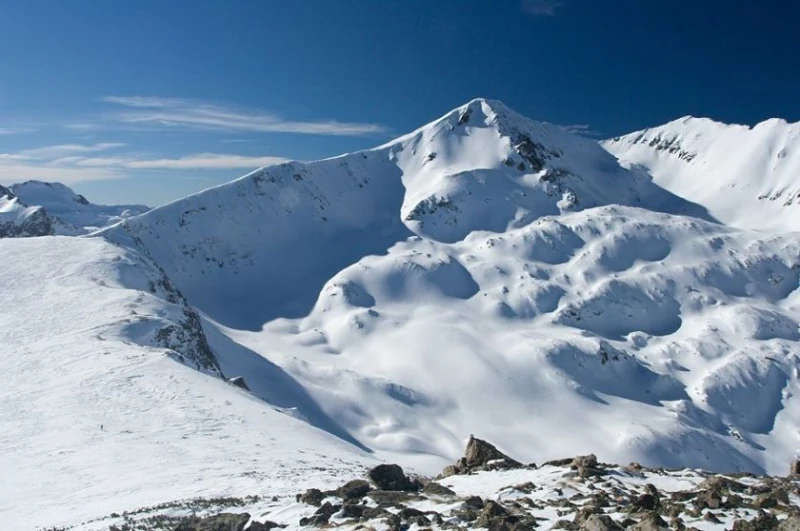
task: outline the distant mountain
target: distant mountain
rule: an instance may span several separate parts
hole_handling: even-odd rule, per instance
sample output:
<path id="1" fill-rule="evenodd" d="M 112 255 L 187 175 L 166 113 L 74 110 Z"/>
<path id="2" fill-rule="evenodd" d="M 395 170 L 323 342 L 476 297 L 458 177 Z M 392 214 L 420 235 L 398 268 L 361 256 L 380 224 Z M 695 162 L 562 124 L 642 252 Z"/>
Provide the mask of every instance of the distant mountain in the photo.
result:
<path id="1" fill-rule="evenodd" d="M 7 188 L 0 186 L 0 238 L 11 237 L 27 237 L 49 235 L 54 234 L 54 220 L 39 206 L 29 206 L 21 202 L 18 197 Z"/>
<path id="2" fill-rule="evenodd" d="M 149 211 L 149 207 L 141 205 L 117 205 L 109 206 L 92 204 L 84 196 L 77 194 L 64 184 L 36 181 L 29 181 L 12 185 L 5 190 L 16 197 L 19 204 L 34 206 L 43 209 L 53 220 L 51 233 L 60 234 L 79 234 L 91 232 L 114 224 L 122 220 Z"/>
<path id="3" fill-rule="evenodd" d="M 627 167 L 641 170 L 651 175 L 655 183 L 686 199 L 704 205 L 717 220 L 732 226 L 769 231 L 800 231 L 800 123 L 789 123 L 780 119 L 767 120 L 752 127 L 719 123 L 709 119 L 688 116 L 666 124 L 602 142 L 603 147 L 618 157 L 621 163 Z"/>

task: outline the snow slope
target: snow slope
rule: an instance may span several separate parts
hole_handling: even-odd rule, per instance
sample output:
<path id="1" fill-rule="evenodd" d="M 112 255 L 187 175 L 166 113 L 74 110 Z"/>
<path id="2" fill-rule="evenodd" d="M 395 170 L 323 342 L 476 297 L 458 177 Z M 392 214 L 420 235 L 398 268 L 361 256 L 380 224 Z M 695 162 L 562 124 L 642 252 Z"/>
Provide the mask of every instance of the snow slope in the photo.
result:
<path id="1" fill-rule="evenodd" d="M 800 231 L 800 123 L 789 123 L 780 119 L 771 119 L 751 127 L 740 125 L 728 125 L 705 118 L 686 117 L 666 124 L 602 142 L 604 147 L 619 158 L 623 165 L 650 173 L 657 184 L 680 196 L 703 205 L 719 220 L 730 225 L 767 231 Z"/>
<path id="2" fill-rule="evenodd" d="M 611 461 L 639 460 L 652 465 L 701 466 L 725 470 L 778 470 L 800 449 L 795 393 L 798 383 L 798 244 L 796 239 L 734 230 L 720 225 L 702 208 L 662 189 L 640 171 L 627 171 L 594 142 L 524 118 L 498 102 L 477 99 L 410 134 L 372 150 L 307 164 L 294 162 L 270 167 L 131 219 L 102 233 L 108 239 L 140 249 L 158 263 L 208 320 L 206 329 L 212 349 L 224 360 L 231 351 L 250 360 L 241 371 L 259 396 L 285 406 L 296 399 L 268 383 L 277 365 L 313 397 L 333 424 L 379 454 L 430 471 L 455 458 L 469 433 L 485 436 L 530 461 L 590 450 Z M 314 412 L 306 418 L 323 429 Z"/>
<path id="3" fill-rule="evenodd" d="M 0 240 L 0 256 L 9 257 L 0 268 L 3 296 L 0 317 L 0 369 L 5 383 L 0 388 L 0 521 L 4 530 L 15 531 L 69 524 L 183 497 L 290 493 L 318 479 L 327 484 L 360 471 L 372 459 L 354 448 L 272 407 L 221 379 L 192 312 L 156 266 L 135 253 L 94 238 L 46 237 Z"/>
<path id="4" fill-rule="evenodd" d="M 115 205 L 109 206 L 90 203 L 84 196 L 77 194 L 68 187 L 60 183 L 35 181 L 26 182 L 12 185 L 7 189 L 25 205 L 34 205 L 44 208 L 47 213 L 58 221 L 56 229 L 57 234 L 77 234 L 89 232 L 112 225 L 122 220 L 148 211 L 149 207 L 141 205 Z"/>

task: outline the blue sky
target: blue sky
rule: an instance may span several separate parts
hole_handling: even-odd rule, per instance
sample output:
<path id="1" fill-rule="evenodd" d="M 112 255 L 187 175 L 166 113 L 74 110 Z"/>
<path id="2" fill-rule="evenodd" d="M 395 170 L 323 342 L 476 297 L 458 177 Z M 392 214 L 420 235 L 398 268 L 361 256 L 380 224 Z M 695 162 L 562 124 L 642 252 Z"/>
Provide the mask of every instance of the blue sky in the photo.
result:
<path id="1" fill-rule="evenodd" d="M 63 181 L 96 202 L 141 202 L 156 205 L 236 177 L 260 165 L 284 159 L 309 160 L 374 146 L 415 128 L 478 96 L 497 98 L 534 119 L 576 127 L 596 135 L 613 136 L 690 114 L 749 125 L 771 117 L 800 120 L 797 22 L 800 8 L 795 1 L 703 0 L 661 2 L 638 0 L 175 0 L 98 1 L 82 0 L 0 0 L 0 184 L 30 179 Z"/>

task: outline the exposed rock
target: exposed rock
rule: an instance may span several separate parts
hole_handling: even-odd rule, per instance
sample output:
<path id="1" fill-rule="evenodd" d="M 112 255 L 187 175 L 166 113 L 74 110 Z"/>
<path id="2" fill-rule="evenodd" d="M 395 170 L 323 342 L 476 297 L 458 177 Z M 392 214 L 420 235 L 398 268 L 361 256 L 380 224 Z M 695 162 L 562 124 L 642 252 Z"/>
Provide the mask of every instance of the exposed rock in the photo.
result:
<path id="1" fill-rule="evenodd" d="M 357 519 L 362 517 L 366 508 L 365 506 L 353 503 L 344 504 L 341 510 L 341 518 Z"/>
<path id="2" fill-rule="evenodd" d="M 562 467 L 571 466 L 575 458 L 562 458 L 564 459 L 551 460 L 546 462 L 541 466 L 553 466 Z"/>
<path id="3" fill-rule="evenodd" d="M 657 497 L 650 493 L 646 493 L 641 495 L 634 501 L 634 505 L 637 509 L 650 511 L 657 509 L 659 505 L 659 501 Z"/>
<path id="4" fill-rule="evenodd" d="M 335 491 L 336 495 L 346 500 L 357 499 L 361 498 L 371 490 L 370 484 L 366 481 L 357 479 L 348 482 Z"/>
<path id="5" fill-rule="evenodd" d="M 299 523 L 302 526 L 322 526 L 328 524 L 330 517 L 342 509 L 342 505 L 334 505 L 329 502 L 326 502 L 315 512 L 313 516 L 301 519 Z"/>
<path id="6" fill-rule="evenodd" d="M 370 470 L 368 474 L 369 478 L 379 489 L 387 491 L 418 491 L 420 486 L 419 484 L 410 480 L 399 465 L 393 464 L 381 464 Z"/>
<path id="7" fill-rule="evenodd" d="M 800 531 L 800 516 L 792 516 L 781 522 L 778 527 L 779 531 Z M 735 531 L 741 531 L 734 528 Z M 751 531 L 750 529 L 745 531 Z"/>
<path id="8" fill-rule="evenodd" d="M 795 460 L 791 462 L 789 476 L 792 477 L 800 476 L 800 460 Z"/>
<path id="9" fill-rule="evenodd" d="M 700 489 L 722 492 L 728 491 L 741 493 L 745 491 L 747 487 L 743 484 L 735 480 L 722 476 L 713 476 L 703 481 L 699 486 Z"/>
<path id="10" fill-rule="evenodd" d="M 524 467 L 521 463 L 511 458 L 497 449 L 495 446 L 483 440 L 478 439 L 471 435 L 466 448 L 464 457 L 458 460 L 456 464 L 447 466 L 441 473 L 441 477 L 446 477 L 458 474 L 466 474 L 477 471 L 519 468 Z"/>
<path id="11" fill-rule="evenodd" d="M 713 490 L 706 490 L 700 493 L 694 500 L 694 504 L 697 509 L 702 509 L 706 508 L 715 510 L 720 508 L 722 504 L 722 497 L 719 491 L 711 489 Z"/>
<path id="12" fill-rule="evenodd" d="M 499 519 L 501 519 L 509 515 L 509 511 L 496 502 L 490 500 L 485 503 L 478 516 L 475 522 L 476 527 L 485 527 L 490 528 Z"/>
<path id="13" fill-rule="evenodd" d="M 779 523 L 777 518 L 770 513 L 760 512 L 756 517 L 750 520 L 739 519 L 735 521 L 732 527 L 733 531 L 769 531 L 778 527 L 783 531 L 800 531 L 800 526 L 798 526 L 794 529 L 786 529 L 778 526 Z"/>
<path id="14" fill-rule="evenodd" d="M 243 376 L 237 376 L 228 379 L 228 382 L 232 384 L 245 390 L 250 391 L 250 390 Z"/>
<path id="15" fill-rule="evenodd" d="M 247 513 L 236 514 L 232 513 L 221 513 L 216 515 L 201 518 L 194 516 L 185 518 L 176 526 L 174 531 L 243 531 L 245 526 L 250 520 L 250 515 Z"/>
<path id="16" fill-rule="evenodd" d="M 631 527 L 632 531 L 659 531 L 667 529 L 667 524 L 656 512 L 648 512 L 638 523 Z"/>
<path id="17" fill-rule="evenodd" d="M 326 497 L 324 493 L 318 489 L 314 488 L 310 488 L 304 493 L 297 496 L 297 501 L 310 505 L 317 506 L 317 507 L 321 505 L 323 499 Z"/>
<path id="18" fill-rule="evenodd" d="M 471 468 L 484 467 L 495 461 L 504 461 L 508 468 L 518 468 L 522 466 L 519 462 L 513 459 L 501 452 L 493 445 L 480 439 L 470 436 L 466 449 L 464 457 L 467 467 Z"/>
<path id="19" fill-rule="evenodd" d="M 428 482 L 423 489 L 423 492 L 426 494 L 438 496 L 455 496 L 455 492 L 448 488 L 434 481 Z"/>
<path id="20" fill-rule="evenodd" d="M 778 497 L 773 491 L 768 493 L 760 494 L 753 501 L 753 507 L 761 509 L 776 507 L 779 503 Z"/>
<path id="21" fill-rule="evenodd" d="M 420 498 L 415 493 L 407 491 L 396 491 L 374 490 L 367 493 L 367 496 L 375 502 L 378 506 L 382 508 L 394 506 L 418 499 Z"/>
<path id="22" fill-rule="evenodd" d="M 622 527 L 612 520 L 608 515 L 602 514 L 591 514 L 581 525 L 579 529 L 582 531 L 621 531 Z"/>
<path id="23" fill-rule="evenodd" d="M 253 521 L 247 531 L 270 531 L 277 528 L 284 528 L 288 526 L 284 524 L 280 524 L 270 521 L 259 522 Z"/>

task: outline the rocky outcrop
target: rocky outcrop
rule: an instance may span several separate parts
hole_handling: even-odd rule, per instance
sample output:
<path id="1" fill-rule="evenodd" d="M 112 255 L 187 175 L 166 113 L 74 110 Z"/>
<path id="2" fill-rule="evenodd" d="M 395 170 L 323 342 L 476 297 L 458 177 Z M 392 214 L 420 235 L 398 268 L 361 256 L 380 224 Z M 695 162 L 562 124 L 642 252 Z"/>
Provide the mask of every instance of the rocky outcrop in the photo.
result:
<path id="1" fill-rule="evenodd" d="M 495 446 L 483 440 L 478 439 L 471 435 L 466 448 L 464 457 L 460 458 L 456 463 L 445 468 L 440 476 L 447 477 L 452 475 L 467 474 L 483 470 L 493 470 L 519 468 L 524 467 L 521 463 L 513 459 L 497 449 Z"/>

